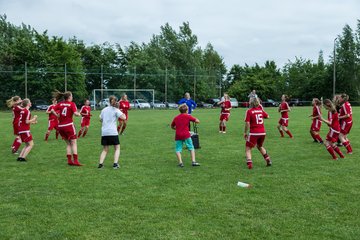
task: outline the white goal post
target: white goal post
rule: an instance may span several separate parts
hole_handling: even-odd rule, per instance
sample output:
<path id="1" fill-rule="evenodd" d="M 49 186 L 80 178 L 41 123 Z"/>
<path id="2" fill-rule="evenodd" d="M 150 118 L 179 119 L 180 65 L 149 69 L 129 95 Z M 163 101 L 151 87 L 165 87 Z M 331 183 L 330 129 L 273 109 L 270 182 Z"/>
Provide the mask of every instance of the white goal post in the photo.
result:
<path id="1" fill-rule="evenodd" d="M 137 99 L 143 99 L 149 102 L 150 103 L 154 103 L 155 97 L 155 90 L 153 89 L 93 89 L 93 93 L 92 99 L 94 102 L 94 110 L 96 110 L 96 108 L 101 108 L 101 101 L 102 101 L 109 98 L 109 96 L 113 95 L 117 97 L 120 101 L 121 96 L 125 93 L 128 97 L 130 103 L 135 103 L 136 98 Z M 152 108 L 154 108 L 153 106 L 152 104 Z"/>

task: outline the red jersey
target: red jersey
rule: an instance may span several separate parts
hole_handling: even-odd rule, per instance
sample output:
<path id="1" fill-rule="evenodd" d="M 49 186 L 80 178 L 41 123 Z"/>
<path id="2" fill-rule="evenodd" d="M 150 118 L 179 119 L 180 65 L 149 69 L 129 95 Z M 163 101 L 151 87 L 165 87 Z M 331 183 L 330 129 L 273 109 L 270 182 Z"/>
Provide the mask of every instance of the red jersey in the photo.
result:
<path id="1" fill-rule="evenodd" d="M 288 103 L 285 101 L 281 103 L 280 107 L 280 111 L 287 110 L 289 110 L 290 109 Z M 285 119 L 288 119 L 288 111 L 283 111 L 285 112 L 281 112 L 281 117 Z"/>
<path id="2" fill-rule="evenodd" d="M 346 121 L 344 122 L 348 123 L 352 122 L 352 108 L 349 102 L 346 102 L 341 106 L 340 111 L 340 116 L 344 116 L 348 114 L 350 115 L 349 117 L 341 119 L 341 121 Z"/>
<path id="3" fill-rule="evenodd" d="M 231 102 L 228 100 L 224 101 L 221 105 L 221 114 L 225 114 L 230 113 L 230 110 L 225 110 L 231 108 Z"/>
<path id="4" fill-rule="evenodd" d="M 58 119 L 56 115 L 51 112 L 52 108 L 53 109 L 55 110 L 55 106 L 57 105 L 50 105 L 47 110 L 47 112 L 50 112 L 48 118 L 49 121 L 56 120 Z"/>
<path id="5" fill-rule="evenodd" d="M 60 113 L 59 120 L 59 125 L 61 128 L 61 125 L 67 125 L 73 123 L 73 115 L 77 110 L 77 108 L 74 102 L 64 101 L 57 104 L 54 109 L 58 112 Z"/>
<path id="6" fill-rule="evenodd" d="M 23 108 L 20 113 L 19 126 L 18 124 L 19 128 L 19 133 L 25 132 L 30 130 L 30 123 L 26 123 L 26 120 L 30 120 L 31 116 L 31 115 L 30 111 L 26 108 Z"/>
<path id="7" fill-rule="evenodd" d="M 336 113 L 332 113 L 330 110 L 328 113 L 328 121 L 330 122 L 330 126 L 328 126 L 336 132 L 340 132 L 340 125 L 337 111 Z"/>
<path id="8" fill-rule="evenodd" d="M 247 109 L 246 113 L 245 122 L 249 122 L 250 124 L 250 135 L 266 135 L 263 118 L 268 118 L 268 114 L 263 110 L 261 106 L 257 106 L 259 107 Z"/>
<path id="9" fill-rule="evenodd" d="M 84 105 L 84 107 L 83 105 L 80 111 L 80 115 L 81 113 L 82 117 L 90 119 L 91 115 L 90 117 L 91 113 L 91 107 L 89 106 Z"/>
<path id="10" fill-rule="evenodd" d="M 18 125 L 20 118 L 20 112 L 24 109 L 17 105 L 12 108 L 13 114 L 13 124 L 14 124 Z"/>
<path id="11" fill-rule="evenodd" d="M 195 122 L 196 120 L 195 118 L 190 115 L 186 113 L 182 113 L 184 114 L 180 114 L 174 118 L 171 124 L 171 127 L 176 127 L 175 140 L 184 140 L 191 137 L 189 130 L 189 123 L 191 122 Z"/>
<path id="12" fill-rule="evenodd" d="M 119 107 L 120 111 L 126 115 L 128 114 L 128 110 L 130 109 L 130 105 L 129 101 L 125 101 L 121 100 L 119 102 Z"/>
<path id="13" fill-rule="evenodd" d="M 320 117 L 321 115 L 321 110 L 319 106 L 314 106 L 313 109 L 312 117 Z"/>

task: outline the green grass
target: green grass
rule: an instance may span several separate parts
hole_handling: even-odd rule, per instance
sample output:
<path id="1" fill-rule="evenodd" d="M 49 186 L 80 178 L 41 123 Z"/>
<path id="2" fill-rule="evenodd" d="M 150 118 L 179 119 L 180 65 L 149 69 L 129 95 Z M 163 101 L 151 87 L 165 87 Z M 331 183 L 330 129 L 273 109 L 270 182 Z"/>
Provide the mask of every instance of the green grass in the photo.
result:
<path id="1" fill-rule="evenodd" d="M 280 138 L 276 126 L 279 116 L 275 108 L 268 109 L 271 119 L 266 121 L 267 136 L 265 144 L 274 166 L 266 169 L 264 159 L 257 151 L 253 151 L 254 170 L 246 169 L 244 153 L 245 142 L 242 138 L 245 109 L 233 109 L 226 135 L 218 133 L 219 109 L 194 111 L 194 115 L 202 121 L 199 127 L 201 149 L 196 152 L 197 161 L 202 165 L 197 168 L 191 167 L 189 152 L 183 151 L 185 169 L 178 168 L 174 148 L 174 131 L 168 126 L 177 111 L 131 111 L 126 135 L 121 137 L 120 170 L 112 170 L 112 150 L 105 162 L 105 169 L 98 171 L 97 166 L 100 150 L 100 124 L 96 119 L 97 113 L 93 113 L 92 125 L 87 137 L 78 141 L 79 160 L 86 165 L 80 168 L 66 166 L 65 143 L 51 136 L 48 144 L 42 140 L 47 127 L 47 120 L 44 112 L 32 112 L 39 115 L 39 124 L 31 126 L 35 144 L 27 163 L 18 163 L 14 155 L 10 154 L 10 146 L 13 140 L 11 125 L 11 113 L 0 112 L 0 156 L 1 161 L 0 176 L 0 239 L 357 239 L 360 235 L 360 195 L 359 130 L 356 120 L 360 118 L 360 108 L 353 108 L 355 122 L 350 137 L 355 153 L 340 161 L 332 161 L 324 146 L 313 143 L 308 131 L 311 124 L 307 116 L 312 112 L 308 106 L 291 111 L 289 128 L 296 138 Z M 237 187 L 237 180 L 253 184 L 251 189 Z M 327 134 L 327 126 L 322 127 L 322 137 Z M 77 126 L 81 119 L 76 118 Z"/>

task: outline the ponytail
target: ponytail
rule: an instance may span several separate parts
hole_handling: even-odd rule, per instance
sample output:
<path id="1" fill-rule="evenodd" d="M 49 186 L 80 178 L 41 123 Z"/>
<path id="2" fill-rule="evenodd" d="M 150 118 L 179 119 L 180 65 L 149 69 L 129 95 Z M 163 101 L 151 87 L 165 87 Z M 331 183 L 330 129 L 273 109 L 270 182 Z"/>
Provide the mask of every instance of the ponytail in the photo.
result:
<path id="1" fill-rule="evenodd" d="M 69 91 L 64 92 L 64 93 L 57 90 L 55 90 L 52 94 L 54 99 L 55 98 L 58 102 L 61 99 L 68 100 L 69 98 L 69 97 L 73 94 Z"/>
<path id="2" fill-rule="evenodd" d="M 18 96 L 14 96 L 10 98 L 11 99 L 6 100 L 6 103 L 7 107 L 12 108 L 15 104 L 15 103 L 20 100 L 22 99 Z"/>

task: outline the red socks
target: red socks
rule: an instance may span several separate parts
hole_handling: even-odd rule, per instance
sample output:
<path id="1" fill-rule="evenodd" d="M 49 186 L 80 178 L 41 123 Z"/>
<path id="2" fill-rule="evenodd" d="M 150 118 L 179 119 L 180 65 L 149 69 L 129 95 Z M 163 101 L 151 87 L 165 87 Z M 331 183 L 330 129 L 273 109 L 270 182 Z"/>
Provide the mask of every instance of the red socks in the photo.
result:
<path id="1" fill-rule="evenodd" d="M 247 165 L 248 169 L 252 169 L 252 160 L 251 159 L 247 159 Z"/>
<path id="2" fill-rule="evenodd" d="M 86 135 L 88 130 L 86 128 L 83 134 L 83 137 L 85 137 L 85 135 Z"/>
<path id="3" fill-rule="evenodd" d="M 338 159 L 337 158 L 335 154 L 335 152 L 332 146 L 326 146 L 327 151 L 329 152 L 334 160 Z"/>
<path id="4" fill-rule="evenodd" d="M 82 129 L 81 129 L 78 134 L 78 139 L 82 134 Z"/>
<path id="5" fill-rule="evenodd" d="M 323 141 L 319 134 L 317 134 L 316 136 L 315 134 L 315 139 L 320 143 L 324 142 Z"/>
<path id="6" fill-rule="evenodd" d="M 334 151 L 341 157 L 339 158 L 344 158 L 344 156 L 340 150 L 338 146 L 334 145 L 336 146 L 333 146 Z"/>
<path id="7" fill-rule="evenodd" d="M 124 122 L 122 126 L 122 128 L 120 133 L 121 135 L 124 131 L 126 127 L 126 123 Z"/>
<path id="8" fill-rule="evenodd" d="M 22 142 L 21 141 L 20 137 L 18 137 L 20 136 L 16 137 L 12 145 L 12 152 L 14 153 L 18 151 L 19 147 L 20 147 Z"/>
<path id="9" fill-rule="evenodd" d="M 72 158 L 72 157 L 69 153 L 67 156 L 68 165 L 73 165 Z"/>
<path id="10" fill-rule="evenodd" d="M 49 135 L 48 131 L 45 136 L 45 141 L 47 141 L 49 136 Z"/>
<path id="11" fill-rule="evenodd" d="M 352 148 L 349 141 L 344 142 L 343 144 L 346 148 L 347 149 L 347 153 L 351 153 L 350 154 L 352 153 Z"/>
<path id="12" fill-rule="evenodd" d="M 283 131 L 279 129 L 279 130 L 281 137 L 284 137 L 284 135 Z"/>
<path id="13" fill-rule="evenodd" d="M 84 166 L 80 163 L 79 163 L 78 159 L 78 155 L 77 154 L 73 154 L 74 161 L 73 165 L 78 166 Z"/>
<path id="14" fill-rule="evenodd" d="M 290 136 L 288 137 L 293 138 L 293 136 L 289 130 L 286 131 L 286 133 Z"/>

